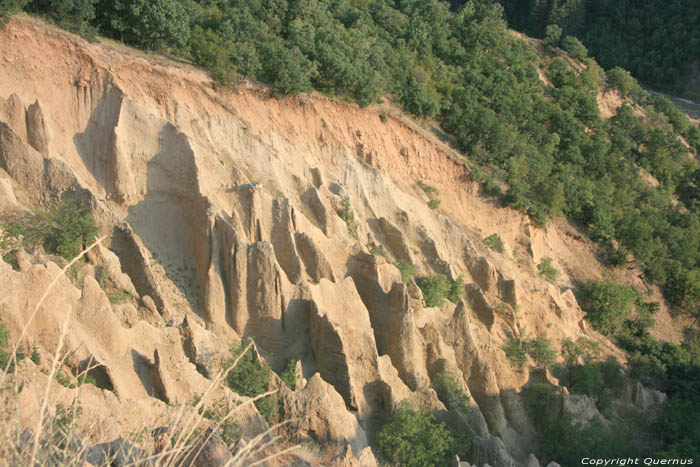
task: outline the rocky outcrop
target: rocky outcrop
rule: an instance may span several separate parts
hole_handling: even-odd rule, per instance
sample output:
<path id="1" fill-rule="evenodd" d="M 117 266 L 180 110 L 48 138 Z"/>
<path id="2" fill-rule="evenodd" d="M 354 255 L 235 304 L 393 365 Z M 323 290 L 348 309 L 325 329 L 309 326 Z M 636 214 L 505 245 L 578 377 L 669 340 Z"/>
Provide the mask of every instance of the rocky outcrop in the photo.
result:
<path id="1" fill-rule="evenodd" d="M 42 108 L 37 100 L 35 103 L 29 106 L 26 113 L 27 141 L 34 149 L 45 157 L 49 156 L 49 144 L 53 136 L 52 131 L 45 120 Z"/>
<path id="2" fill-rule="evenodd" d="M 93 360 L 100 387 L 87 389 L 93 408 L 103 399 L 110 414 L 125 410 L 140 423 L 170 403 L 185 403 L 207 391 L 232 345 L 247 337 L 254 340 L 260 356 L 278 370 L 296 360 L 298 391 L 280 390 L 284 412 L 300 421 L 287 435 L 331 445 L 335 451 L 352 446 L 337 459 L 339 465 L 373 465 L 368 443 L 402 400 L 437 413 L 451 426 L 470 435 L 474 449 L 470 464 L 499 466 L 535 464 L 528 456 L 534 438 L 518 395 L 529 375 L 512 370 L 501 348 L 514 333 L 525 328 L 534 336 L 546 332 L 553 342 L 585 335 L 616 351 L 603 338 L 581 326 L 583 315 L 572 292 L 546 284 L 533 269 L 544 255 L 550 255 L 571 271 L 597 265 L 588 245 L 569 241 L 561 252 L 547 246 L 547 239 L 558 234 L 557 225 L 535 231 L 520 214 L 478 196 L 479 186 L 469 181 L 469 170 L 431 137 L 392 118 L 378 128 L 374 112 L 317 96 L 274 100 L 255 86 L 241 86 L 238 93 L 216 93 L 201 72 L 149 56 L 132 56 L 107 44 L 87 44 L 18 20 L 0 31 L 0 213 L 16 213 L 66 198 L 81 201 L 97 219 L 107 240 L 87 255 L 87 263 L 71 281 L 45 252 L 16 252 L 12 266 L 0 261 L 0 313 L 16 339 L 37 303 L 37 292 L 57 280 L 24 337 L 48 354 L 57 349 L 67 317 L 65 372 L 74 372 Z M 465 295 L 459 303 L 426 309 L 414 278 L 402 278 L 394 260 L 411 261 L 417 278 L 437 274 L 465 278 Z M 431 386 L 431 377 L 449 371 L 472 402 L 468 415 L 446 409 Z M 450 209 L 433 211 L 415 196 L 417 179 L 440 187 L 441 205 Z M 519 258 L 487 250 L 483 244 L 483 232 L 498 232 L 507 244 L 524 246 Z M 236 421 L 253 437 L 268 428 L 250 403 Z M 644 409 L 663 400 L 663 395 L 632 387 L 628 398 Z M 384 246 L 390 259 L 365 253 L 371 244 Z M 353 221 L 337 216 L 346 198 L 351 205 Z M 126 294 L 124 303 L 111 303 L 106 291 Z M 216 394 L 229 401 L 235 396 L 221 387 Z M 565 260 L 571 247 L 575 260 Z"/>
<path id="3" fill-rule="evenodd" d="M 320 374 L 316 373 L 303 389 L 293 392 L 282 388 L 281 395 L 282 410 L 285 416 L 295 422 L 284 430 L 296 441 L 312 440 L 325 444 L 329 443 L 338 446 L 350 445 L 356 453 L 360 453 L 368 444 L 367 438 L 355 415 L 348 411 L 342 396 L 336 391 L 334 387 L 323 380 Z"/>
<path id="4" fill-rule="evenodd" d="M 340 291 L 329 281 L 323 279 L 316 285 L 310 287 L 312 296 L 309 314 L 309 334 L 316 364 L 323 379 L 331 383 L 343 397 L 349 409 L 358 411 L 360 419 L 368 419 L 381 403 L 381 398 L 369 388 L 378 378 L 377 361 L 378 357 L 368 312 L 357 293 L 352 278 L 347 278 L 340 283 Z"/>

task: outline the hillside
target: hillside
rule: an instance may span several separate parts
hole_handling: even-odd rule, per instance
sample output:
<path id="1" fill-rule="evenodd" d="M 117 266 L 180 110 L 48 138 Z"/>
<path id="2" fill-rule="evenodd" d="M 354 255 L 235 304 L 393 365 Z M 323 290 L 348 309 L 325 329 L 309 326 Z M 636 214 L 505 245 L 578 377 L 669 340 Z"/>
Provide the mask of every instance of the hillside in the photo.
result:
<path id="1" fill-rule="evenodd" d="M 28 17 L 16 17 L 0 30 L 0 203 L 6 241 L 26 210 L 46 209 L 71 200 L 95 218 L 102 241 L 64 275 L 60 271 L 67 261 L 48 244 L 10 244 L 0 265 L 0 319 L 9 331 L 9 342 L 40 356 L 20 361 L 15 372 L 3 372 L 4 458 L 27 461 L 18 436 L 26 427 L 35 434 L 46 409 L 55 418 L 57 404 L 81 406 L 76 422 L 86 447 L 123 436 L 148 453 L 158 452 L 149 432 L 166 425 L 175 441 L 178 414 L 194 414 L 199 399 L 227 410 L 251 396 L 235 384 L 216 385 L 215 376 L 236 353 L 229 348 L 254 341 L 251 367 L 269 365 L 274 407 L 249 404 L 234 412 L 236 436 L 220 432 L 242 466 L 254 461 L 241 455 L 272 423 L 292 421 L 276 430 L 281 438 L 257 454 L 258 459 L 300 443 L 305 447 L 264 462 L 268 465 L 370 465 L 390 461 L 380 443 L 382 430 L 409 403 L 417 410 L 435 415 L 454 442 L 439 453 L 446 458 L 456 454 L 477 466 L 566 465 L 566 454 L 551 448 L 542 428 L 560 425 L 586 449 L 609 440 L 608 452 L 623 438 L 637 454 L 673 456 L 672 445 L 628 421 L 658 408 L 667 395 L 632 378 L 612 392 L 583 393 L 574 382 L 577 368 L 623 375 L 621 368 L 604 361 L 611 356 L 623 363 L 636 358 L 653 367 L 652 352 L 629 350 L 631 333 L 669 354 L 694 351 L 682 334 L 684 320 L 644 274 L 646 264 L 632 258 L 628 267 L 614 268 L 602 262 L 610 248 L 587 239 L 590 231 L 559 216 L 542 226 L 517 207 L 505 207 L 477 167 L 478 154 L 453 150 L 403 115 L 386 115 L 386 107 L 363 107 L 316 93 L 281 97 L 265 86 L 249 83 L 232 88 L 218 88 L 208 74 L 184 62 L 134 50 L 103 40 L 94 44 Z M 604 277 L 639 290 L 632 316 L 643 316 L 648 302 L 660 302 L 652 323 L 630 319 L 628 333 L 602 335 L 590 321 L 596 304 L 579 291 Z M 607 120 L 638 111 L 648 121 L 657 118 L 630 99 L 601 85 L 591 96 L 608 107 Z M 48 382 L 57 369 L 78 387 Z M 640 160 L 635 173 L 646 168 L 660 178 L 665 172 Z M 464 395 L 468 410 L 453 402 L 453 394 Z M 94 383 L 77 385 L 80 373 L 87 373 Z M 573 80 L 568 70 L 559 70 L 554 79 Z M 212 409 L 208 417 L 223 423 L 220 413 Z M 552 376 L 555 361 L 565 369 Z M 572 424 L 569 413 L 589 431 Z M 533 407 L 533 393 L 544 403 Z M 579 304 L 588 304 L 589 320 Z"/>

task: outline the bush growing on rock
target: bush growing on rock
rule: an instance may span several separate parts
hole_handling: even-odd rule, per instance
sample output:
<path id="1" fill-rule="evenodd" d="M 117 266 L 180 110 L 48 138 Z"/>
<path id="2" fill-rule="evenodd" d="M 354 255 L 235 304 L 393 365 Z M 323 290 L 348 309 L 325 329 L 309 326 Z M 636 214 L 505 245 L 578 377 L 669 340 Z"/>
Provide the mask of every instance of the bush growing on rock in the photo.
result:
<path id="1" fill-rule="evenodd" d="M 489 248 L 499 253 L 503 253 L 504 249 L 503 242 L 499 235 L 495 233 L 483 239 L 484 244 Z"/>
<path id="2" fill-rule="evenodd" d="M 342 220 L 346 223 L 348 232 L 350 236 L 356 239 L 358 238 L 357 224 L 355 221 L 354 216 L 351 205 L 349 196 L 346 196 L 342 201 L 341 209 L 338 213 Z"/>
<path id="3" fill-rule="evenodd" d="M 417 281 L 419 286 L 423 292 L 425 303 L 427 307 L 437 307 L 442 306 L 445 298 L 451 291 L 451 286 L 450 282 L 446 276 L 442 274 L 435 275 L 421 278 Z"/>
<path id="4" fill-rule="evenodd" d="M 450 284 L 450 288 L 447 295 L 448 300 L 453 303 L 458 303 L 464 294 L 464 280 L 460 275 L 457 279 Z"/>
<path id="5" fill-rule="evenodd" d="M 241 358 L 232 370 L 228 373 L 226 380 L 227 384 L 233 391 L 242 396 L 253 397 L 263 394 L 268 391 L 271 370 L 265 362 L 256 359 L 251 346 L 241 357 L 242 353 L 246 349 L 242 346 L 235 346 L 231 348 L 231 358 L 224 365 L 225 368 L 229 368 L 240 355 Z M 256 401 L 255 404 L 261 415 L 270 423 L 276 420 L 278 415 L 278 401 L 276 397 L 272 396 L 267 396 Z"/>
<path id="6" fill-rule="evenodd" d="M 450 456 L 456 454 L 462 457 L 468 453 L 469 443 L 464 437 L 450 431 L 443 423 L 436 420 L 434 415 L 421 413 L 412 409 L 408 403 L 404 402 L 399 407 L 393 416 L 393 420 L 382 427 L 377 435 L 377 449 L 385 461 L 398 465 L 409 467 L 423 467 L 448 465 Z"/>
<path id="7" fill-rule="evenodd" d="M 280 375 L 280 377 L 287 387 L 293 391 L 296 389 L 296 361 L 291 358 Z"/>
<path id="8" fill-rule="evenodd" d="M 8 363 L 10 359 L 10 354 L 6 351 L 9 346 L 9 331 L 8 331 L 5 323 L 0 322 L 0 372 L 4 370 Z"/>
<path id="9" fill-rule="evenodd" d="M 436 392 L 440 401 L 444 403 L 449 410 L 456 410 L 466 414 L 468 410 L 469 398 L 465 393 L 455 378 L 453 374 L 447 371 L 441 371 L 432 378 L 432 387 Z"/>
<path id="10" fill-rule="evenodd" d="M 633 288 L 618 284 L 608 279 L 594 281 L 583 289 L 581 307 L 587 313 L 586 317 L 597 330 L 608 336 L 616 336 L 622 331 L 625 321 L 633 310 L 634 304 L 638 297 L 638 293 Z"/>
<path id="11" fill-rule="evenodd" d="M 413 276 L 414 272 L 414 266 L 411 262 L 404 260 L 399 260 L 396 263 L 396 267 L 400 270 L 402 281 L 405 285 Z"/>
<path id="12" fill-rule="evenodd" d="M 38 210 L 34 213 L 28 213 L 19 219 L 3 224 L 4 235 L 0 242 L 0 249 L 3 253 L 21 246 L 32 250 L 42 245 L 46 252 L 60 256 L 66 259 L 72 259 L 80 253 L 82 249 L 94 241 L 98 229 L 94 218 L 84 209 L 74 202 L 66 200 L 46 210 Z"/>
<path id="13" fill-rule="evenodd" d="M 540 264 L 538 264 L 537 268 L 540 276 L 544 277 L 548 282 L 552 283 L 556 283 L 559 273 L 557 269 L 552 266 L 552 257 L 545 257 Z"/>
<path id="14" fill-rule="evenodd" d="M 541 367 L 549 367 L 555 363 L 557 356 L 557 352 L 552 348 L 550 339 L 544 334 L 528 342 L 527 347 L 528 354 L 532 357 L 536 364 Z"/>
<path id="15" fill-rule="evenodd" d="M 552 366 L 555 362 L 557 357 L 557 352 L 552 348 L 550 339 L 544 334 L 540 335 L 534 339 L 525 339 L 522 331 L 521 335 L 511 338 L 502 348 L 507 358 L 513 367 L 522 370 L 527 362 L 527 356 L 530 356 L 538 366 L 547 368 Z"/>

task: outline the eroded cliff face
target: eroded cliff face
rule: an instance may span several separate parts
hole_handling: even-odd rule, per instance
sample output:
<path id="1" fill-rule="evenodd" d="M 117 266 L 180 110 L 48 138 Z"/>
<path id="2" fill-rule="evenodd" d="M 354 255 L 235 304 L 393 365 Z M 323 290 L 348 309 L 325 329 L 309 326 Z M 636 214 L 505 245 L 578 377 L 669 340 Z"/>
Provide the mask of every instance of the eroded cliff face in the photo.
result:
<path id="1" fill-rule="evenodd" d="M 214 91 L 206 75 L 190 67 L 109 44 L 90 44 L 26 20 L 15 20 L 0 31 L 0 201 L 4 214 L 70 197 L 88 203 L 107 237 L 75 279 L 60 278 L 29 327 L 27 341 L 52 354 L 66 321 L 66 366 L 76 369 L 90 359 L 99 362 L 100 388 L 86 387 L 80 394 L 114 432 L 155 423 L 166 403 L 186 402 L 204 391 L 230 343 L 253 337 L 261 355 L 278 370 L 290 359 L 299 360 L 305 386 L 281 395 L 286 412 L 303 420 L 289 434 L 343 447 L 348 444 L 359 459 L 378 428 L 404 398 L 436 412 L 473 438 L 475 464 L 525 465 L 535 437 L 517 392 L 532 376 L 512 369 L 500 347 L 524 328 L 531 337 L 546 333 L 554 343 L 584 336 L 601 343 L 606 353 L 622 354 L 586 325 L 570 285 L 602 275 L 593 247 L 563 223 L 537 230 L 527 218 L 483 195 L 456 154 L 435 139 L 391 117 L 382 123 L 377 112 L 316 95 L 276 100 L 258 86 L 242 86 L 237 93 Z M 0 314 L 18 337 L 45 289 L 61 270 L 51 261 L 21 256 L 17 270 L 0 261 Z M 391 258 L 412 261 L 418 277 L 438 273 L 466 280 L 463 301 L 428 309 L 414 280 L 404 284 L 398 269 L 383 257 L 368 254 L 370 244 L 384 247 Z M 430 386 L 431 377 L 443 369 L 453 373 L 475 406 L 467 417 L 446 410 Z M 536 265 L 549 255 L 563 276 L 555 287 L 537 275 Z M 101 286 L 107 283 L 135 297 L 120 305 L 110 303 Z M 431 211 L 417 181 L 439 188 L 440 209 Z M 252 434 L 264 429 L 265 422 L 251 408 L 240 422 Z M 482 239 L 496 232 L 505 242 L 503 254 L 487 249 Z M 350 202 L 356 233 L 337 215 L 346 197 Z M 673 327 L 662 316 L 660 331 L 673 338 Z M 33 401 L 39 391 L 34 387 L 24 397 Z"/>

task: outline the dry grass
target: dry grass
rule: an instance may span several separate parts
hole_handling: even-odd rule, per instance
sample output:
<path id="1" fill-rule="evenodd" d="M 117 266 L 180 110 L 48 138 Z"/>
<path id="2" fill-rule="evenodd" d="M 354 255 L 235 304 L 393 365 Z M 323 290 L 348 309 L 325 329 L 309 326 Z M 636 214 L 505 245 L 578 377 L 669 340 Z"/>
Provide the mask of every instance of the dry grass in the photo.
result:
<path id="1" fill-rule="evenodd" d="M 52 357 L 38 413 L 30 428 L 25 428 L 22 421 L 25 408 L 19 400 L 21 373 L 25 366 L 19 364 L 19 350 L 31 323 L 40 311 L 41 306 L 53 287 L 72 265 L 103 241 L 103 236 L 67 264 L 46 289 L 36 305 L 12 349 L 11 355 L 6 367 L 0 370 L 0 465 L 55 466 L 84 466 L 91 447 L 100 437 L 101 430 L 97 423 L 78 429 L 77 423 L 81 412 L 79 401 L 81 391 L 80 380 L 85 378 L 90 367 L 74 377 L 71 382 L 77 389 L 73 394 L 72 402 L 68 406 L 57 404 L 57 385 L 54 381 L 57 373 L 63 365 L 62 351 L 71 317 L 70 311 L 62 326 L 58 345 Z M 272 391 L 247 400 L 242 404 L 234 407 L 214 424 L 201 415 L 213 401 L 212 396 L 216 389 L 222 387 L 227 376 L 253 343 L 251 342 L 246 350 L 227 368 L 219 372 L 195 406 L 184 404 L 169 410 L 169 446 L 156 453 L 151 442 L 146 442 L 129 452 L 115 452 L 110 459 L 103 459 L 102 465 L 108 465 L 119 456 L 128 460 L 121 465 L 150 465 L 168 467 L 191 465 L 220 427 L 242 409 L 260 399 L 277 391 Z M 280 450 L 279 439 L 274 433 L 278 427 L 291 421 L 286 421 L 267 430 L 240 447 L 226 466 L 252 466 L 264 464 L 288 453 L 298 446 L 293 446 Z"/>

